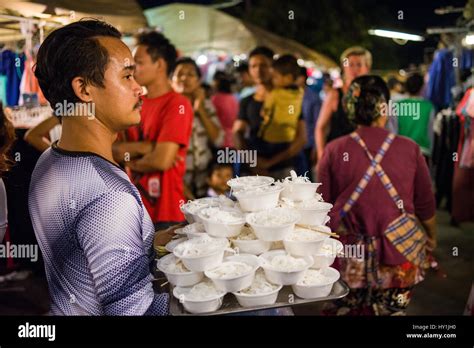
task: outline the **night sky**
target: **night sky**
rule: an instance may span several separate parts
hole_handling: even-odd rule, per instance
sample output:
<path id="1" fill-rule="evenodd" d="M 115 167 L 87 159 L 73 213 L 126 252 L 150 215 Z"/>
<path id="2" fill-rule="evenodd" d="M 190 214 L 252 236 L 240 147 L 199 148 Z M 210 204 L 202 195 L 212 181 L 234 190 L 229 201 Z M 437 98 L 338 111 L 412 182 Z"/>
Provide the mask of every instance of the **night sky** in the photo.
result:
<path id="1" fill-rule="evenodd" d="M 381 6 L 385 8 L 385 12 L 394 15 L 389 17 L 380 15 L 378 23 L 374 23 L 374 27 L 404 31 L 417 34 L 425 34 L 426 28 L 430 27 L 447 26 L 454 26 L 457 20 L 463 13 L 458 13 L 442 15 L 436 15 L 433 11 L 437 8 L 449 6 L 460 7 L 464 7 L 467 0 L 430 0 L 426 1 L 418 0 L 380 0 Z M 425 51 L 432 51 L 436 46 L 439 40 L 439 36 L 435 35 L 424 37 L 428 38 L 423 42 L 409 42 L 403 46 L 398 45 L 393 41 L 394 51 L 397 56 L 398 66 L 392 66 L 393 69 L 403 68 L 407 67 L 410 63 L 422 64 Z M 172 1 L 144 0 L 137 1 L 145 9 L 174 2 Z M 205 1 L 180 1 L 187 3 L 194 3 L 206 5 L 218 2 L 220 1 L 203 0 Z M 373 37 L 373 43 L 375 47 L 381 40 L 390 40 L 392 39 Z M 397 20 L 397 13 L 402 9 L 404 17 L 403 21 Z M 366 0 L 346 0 L 349 1 L 364 4 Z M 291 6 L 291 1 L 285 3 Z M 318 0 L 314 0 L 315 7 Z M 366 11 L 373 11 L 369 7 Z M 240 4 L 236 6 L 244 6 L 244 4 Z"/>

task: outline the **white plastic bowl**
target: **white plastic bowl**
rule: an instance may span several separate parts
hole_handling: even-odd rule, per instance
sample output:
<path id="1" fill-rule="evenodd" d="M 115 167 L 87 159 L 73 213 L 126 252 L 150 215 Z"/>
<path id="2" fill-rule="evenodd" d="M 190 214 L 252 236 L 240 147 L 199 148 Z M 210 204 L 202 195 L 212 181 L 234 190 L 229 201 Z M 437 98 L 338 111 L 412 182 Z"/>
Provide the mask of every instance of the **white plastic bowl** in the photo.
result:
<path id="1" fill-rule="evenodd" d="M 325 241 L 330 236 L 317 232 L 313 232 L 315 236 L 315 240 L 305 241 L 299 241 L 291 239 L 292 234 L 289 235 L 283 242 L 285 248 L 288 253 L 292 255 L 299 256 L 310 256 L 315 254 L 319 252 Z M 322 231 L 331 232 L 330 228 L 326 226 L 316 226 Z M 308 232 L 311 233 L 312 231 Z"/>
<path id="2" fill-rule="evenodd" d="M 302 201 L 310 199 L 314 197 L 318 188 L 322 183 L 299 183 L 283 182 L 284 189 L 281 193 L 281 198 L 285 198 L 290 199 L 296 201 Z"/>
<path id="3" fill-rule="evenodd" d="M 278 204 L 280 194 L 283 189 L 283 186 L 273 186 L 266 192 L 262 192 L 244 191 L 237 191 L 232 194 L 237 198 L 240 207 L 243 211 L 248 212 L 256 212 L 270 209 L 275 208 Z"/>
<path id="4" fill-rule="evenodd" d="M 275 303 L 278 297 L 279 292 L 284 286 L 280 285 L 273 291 L 268 293 L 258 294 L 248 294 L 237 292 L 233 293 L 237 299 L 238 303 L 243 307 L 254 307 L 258 306 L 271 305 Z"/>
<path id="5" fill-rule="evenodd" d="M 241 230 L 245 223 L 245 216 L 236 210 L 232 210 L 228 210 L 239 214 L 241 217 L 240 221 L 228 223 L 220 222 L 213 220 L 212 217 L 208 217 L 202 214 L 203 209 L 199 215 L 199 216 L 204 226 L 206 231 L 210 236 L 217 237 L 221 237 L 226 238 L 235 237 L 239 235 Z"/>
<path id="6" fill-rule="evenodd" d="M 328 267 L 321 270 L 322 273 L 326 275 L 329 279 L 324 282 L 312 285 L 304 285 L 300 282 L 292 285 L 292 289 L 297 296 L 304 299 L 311 299 L 316 298 L 325 297 L 329 295 L 332 289 L 333 285 L 340 277 L 340 273 L 336 269 Z"/>
<path id="7" fill-rule="evenodd" d="M 316 208 L 310 208 L 290 207 L 296 210 L 300 214 L 301 218 L 298 220 L 298 224 L 303 224 L 312 226 L 323 225 L 326 223 L 328 216 L 329 211 L 331 210 L 333 206 L 331 203 L 323 202 L 319 202 Z M 289 207 L 286 203 L 284 205 Z"/>
<path id="8" fill-rule="evenodd" d="M 206 235 L 205 226 L 201 223 L 193 223 L 187 225 L 181 229 L 180 229 L 179 234 L 177 229 L 175 232 L 177 234 L 184 235 L 189 239 L 199 237 Z"/>
<path id="9" fill-rule="evenodd" d="M 157 267 L 160 271 L 164 273 L 169 282 L 170 283 L 175 286 L 186 287 L 192 286 L 198 283 L 202 280 L 204 276 L 203 272 L 194 272 L 190 271 L 183 273 L 177 273 L 166 270 L 166 265 L 173 262 L 176 262 L 177 258 L 172 254 L 168 254 L 157 261 Z"/>
<path id="10" fill-rule="evenodd" d="M 199 211 L 204 208 L 210 207 L 214 207 L 219 206 L 219 199 L 211 197 L 205 197 L 188 202 L 180 205 L 180 211 L 184 214 L 185 218 L 188 223 L 201 222 L 199 215 Z M 190 210 L 189 207 L 192 205 L 198 205 L 198 207 Z"/>
<path id="11" fill-rule="evenodd" d="M 182 238 L 174 239 L 169 242 L 165 245 L 165 250 L 171 253 L 173 253 L 174 248 L 179 244 L 187 240 L 189 240 L 185 237 Z"/>
<path id="12" fill-rule="evenodd" d="M 220 266 L 222 266 L 226 262 L 234 261 L 232 262 L 241 262 L 249 265 L 252 267 L 250 271 L 236 277 L 232 278 L 227 278 L 223 279 L 214 277 L 211 270 L 205 272 L 206 277 L 210 278 L 217 289 L 226 293 L 231 292 L 236 292 L 251 286 L 255 275 L 255 271 L 259 268 L 261 262 L 259 258 L 254 255 L 249 255 L 241 254 L 238 255 L 227 257 L 224 261 Z"/>
<path id="13" fill-rule="evenodd" d="M 279 241 L 283 240 L 291 233 L 295 226 L 296 222 L 300 219 L 300 215 L 294 210 L 289 210 L 285 208 L 276 208 L 269 211 L 248 214 L 246 218 L 247 223 L 251 226 L 254 232 L 258 239 L 265 241 Z M 276 217 L 283 212 L 288 213 L 292 215 L 292 220 L 289 222 L 281 225 L 273 226 L 260 224 L 253 222 L 257 220 L 260 214 L 275 214 Z"/>
<path id="14" fill-rule="evenodd" d="M 327 238 L 319 252 L 312 255 L 314 262 L 311 268 L 318 269 L 325 268 L 331 266 L 334 262 L 336 257 L 343 249 L 343 244 L 338 240 L 331 238 Z M 331 250 L 329 252 L 325 250 L 325 246 Z"/>
<path id="15" fill-rule="evenodd" d="M 261 187 L 265 186 L 270 185 L 275 181 L 274 178 L 266 176 L 245 176 L 233 178 L 227 181 L 227 185 L 233 189 L 231 190 L 239 190 L 248 187 Z"/>
<path id="16" fill-rule="evenodd" d="M 309 268 L 313 264 L 313 260 L 311 256 L 302 257 L 305 261 L 305 266 L 300 269 L 293 271 L 289 272 L 277 270 L 272 267 L 268 264 L 275 256 L 280 255 L 285 255 L 287 254 L 285 250 L 274 250 L 265 253 L 259 256 L 262 260 L 261 266 L 264 270 L 266 278 L 273 284 L 288 285 L 296 284 L 303 276 L 305 270 Z"/>
<path id="17" fill-rule="evenodd" d="M 188 210 L 188 206 L 187 203 L 180 206 L 180 208 L 181 212 L 184 214 L 186 221 L 190 224 L 198 222 L 200 222 L 198 218 L 197 211 L 196 213 L 192 213 Z"/>
<path id="18" fill-rule="evenodd" d="M 227 248 L 228 250 L 228 243 L 227 239 L 223 238 L 213 238 L 205 236 L 207 237 L 194 238 L 186 241 L 182 243 L 179 243 L 179 248 L 178 246 L 174 248 L 173 253 L 175 256 L 181 259 L 183 263 L 189 270 L 197 272 L 203 272 L 207 270 L 211 269 L 219 265 L 222 261 L 224 257 L 224 253 Z M 220 246 L 216 250 L 202 255 L 196 256 L 183 256 L 183 248 L 186 248 L 188 244 L 201 239 L 214 239 L 219 241 Z"/>
<path id="19" fill-rule="evenodd" d="M 270 250 L 270 249 L 272 242 L 259 240 L 258 239 L 254 240 L 241 240 L 236 239 L 232 240 L 232 242 L 235 248 L 237 248 L 239 253 L 243 253 L 255 255 L 259 255 Z"/>
<path id="20" fill-rule="evenodd" d="M 186 311 L 193 314 L 209 313 L 217 310 L 221 307 L 225 293 L 223 292 L 215 296 L 216 297 L 200 300 L 192 300 L 186 299 L 186 295 L 191 289 L 191 287 L 186 288 L 184 287 L 175 287 L 173 290 L 173 294 L 183 305 Z"/>

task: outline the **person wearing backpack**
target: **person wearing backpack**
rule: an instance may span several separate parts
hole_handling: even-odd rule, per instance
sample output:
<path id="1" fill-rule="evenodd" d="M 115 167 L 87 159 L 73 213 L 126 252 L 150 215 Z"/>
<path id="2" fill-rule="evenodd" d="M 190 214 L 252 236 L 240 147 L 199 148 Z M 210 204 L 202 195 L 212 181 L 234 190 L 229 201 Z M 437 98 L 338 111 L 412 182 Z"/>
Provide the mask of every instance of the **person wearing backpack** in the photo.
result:
<path id="1" fill-rule="evenodd" d="M 324 313 L 330 315 L 404 315 L 414 286 L 423 280 L 428 254 L 436 247 L 435 204 L 428 168 L 418 145 L 410 139 L 393 134 L 384 128 L 389 116 L 389 91 L 384 81 L 379 76 L 368 75 L 357 78 L 352 82 L 344 99 L 344 106 L 349 118 L 356 126 L 356 130 L 350 134 L 339 138 L 328 144 L 320 163 L 318 177 L 322 183 L 321 193 L 325 200 L 334 204 L 330 217 L 330 225 L 333 231 L 339 231 L 346 255 L 338 258 L 335 266 L 339 269 L 342 278 L 351 288 L 349 295 L 326 306 Z"/>

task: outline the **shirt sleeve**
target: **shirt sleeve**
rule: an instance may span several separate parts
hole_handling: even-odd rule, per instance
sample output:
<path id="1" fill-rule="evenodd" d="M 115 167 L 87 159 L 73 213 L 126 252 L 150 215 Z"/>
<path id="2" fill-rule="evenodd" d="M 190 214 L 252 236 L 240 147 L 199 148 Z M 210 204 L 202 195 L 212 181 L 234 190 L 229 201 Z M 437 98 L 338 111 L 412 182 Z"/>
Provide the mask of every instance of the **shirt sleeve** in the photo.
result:
<path id="1" fill-rule="evenodd" d="M 205 109 L 211 120 L 218 128 L 219 132 L 217 137 L 213 143 L 214 146 L 218 148 L 222 146 L 224 142 L 224 138 L 225 134 L 224 130 L 217 116 L 216 111 L 212 103 L 209 99 L 206 99 L 204 105 Z"/>
<path id="2" fill-rule="evenodd" d="M 414 202 L 415 214 L 421 221 L 426 220 L 434 216 L 436 207 L 434 195 L 432 190 L 431 181 L 429 170 L 424 157 L 421 152 L 418 146 L 416 146 L 417 156 L 417 165 L 414 182 Z"/>
<path id="3" fill-rule="evenodd" d="M 243 120 L 249 122 L 249 119 L 247 113 L 246 115 L 247 109 L 247 107 L 249 102 L 249 98 L 251 98 L 254 96 L 249 96 L 251 97 L 246 97 L 241 100 L 240 103 L 239 108 L 238 119 Z"/>
<path id="4" fill-rule="evenodd" d="M 79 245 L 82 248 L 95 284 L 95 291 L 102 306 L 104 315 L 166 315 L 168 311 L 168 294 L 154 294 L 152 286 L 152 277 L 149 269 L 148 246 L 144 245 L 142 234 L 143 209 L 130 193 L 112 191 L 104 194 L 92 202 L 80 213 L 76 224 L 76 228 Z"/>
<path id="5" fill-rule="evenodd" d="M 187 146 L 190 140 L 188 130 L 193 121 L 194 113 L 191 104 L 185 97 L 181 98 L 177 98 L 170 103 L 166 110 L 161 131 L 157 139 L 157 142 L 173 142 L 183 146 Z"/>

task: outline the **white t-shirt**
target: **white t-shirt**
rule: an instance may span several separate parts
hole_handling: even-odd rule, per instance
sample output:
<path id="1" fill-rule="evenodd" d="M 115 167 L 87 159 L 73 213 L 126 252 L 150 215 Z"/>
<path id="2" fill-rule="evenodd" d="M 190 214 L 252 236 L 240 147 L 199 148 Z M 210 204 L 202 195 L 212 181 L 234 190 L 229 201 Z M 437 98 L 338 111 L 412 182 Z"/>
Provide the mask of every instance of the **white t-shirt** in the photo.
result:
<path id="1" fill-rule="evenodd" d="M 7 226 L 7 199 L 5 187 L 2 179 L 0 177 L 0 243 L 3 241 Z"/>

